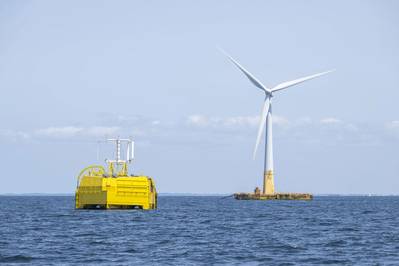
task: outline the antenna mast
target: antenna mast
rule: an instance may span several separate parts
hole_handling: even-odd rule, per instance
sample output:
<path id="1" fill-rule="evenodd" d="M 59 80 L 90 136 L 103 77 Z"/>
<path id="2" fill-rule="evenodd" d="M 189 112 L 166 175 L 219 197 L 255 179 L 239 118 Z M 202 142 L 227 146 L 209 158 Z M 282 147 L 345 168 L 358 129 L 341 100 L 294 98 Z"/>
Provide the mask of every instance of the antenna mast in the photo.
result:
<path id="1" fill-rule="evenodd" d="M 134 157 L 134 144 L 133 140 L 129 139 L 120 139 L 119 137 L 115 139 L 106 139 L 111 142 L 115 142 L 116 147 L 115 154 L 116 158 L 113 160 L 106 160 L 107 163 L 114 163 L 119 164 L 130 163 L 133 161 Z M 121 149 L 122 143 L 126 143 L 126 159 L 124 160 L 121 159 Z"/>

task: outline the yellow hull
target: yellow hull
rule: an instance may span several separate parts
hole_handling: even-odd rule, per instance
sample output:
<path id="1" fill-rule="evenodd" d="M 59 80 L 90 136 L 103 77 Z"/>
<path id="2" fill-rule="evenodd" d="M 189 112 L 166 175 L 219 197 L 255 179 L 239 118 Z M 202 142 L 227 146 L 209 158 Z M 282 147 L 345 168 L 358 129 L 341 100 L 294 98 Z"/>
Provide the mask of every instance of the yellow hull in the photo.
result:
<path id="1" fill-rule="evenodd" d="M 76 209 L 135 209 L 135 208 L 148 210 L 149 209 L 157 209 L 157 195 L 154 183 L 151 177 L 141 176 L 127 176 L 107 177 L 103 175 L 99 175 L 100 172 L 94 171 L 80 177 L 79 176 L 75 197 Z"/>

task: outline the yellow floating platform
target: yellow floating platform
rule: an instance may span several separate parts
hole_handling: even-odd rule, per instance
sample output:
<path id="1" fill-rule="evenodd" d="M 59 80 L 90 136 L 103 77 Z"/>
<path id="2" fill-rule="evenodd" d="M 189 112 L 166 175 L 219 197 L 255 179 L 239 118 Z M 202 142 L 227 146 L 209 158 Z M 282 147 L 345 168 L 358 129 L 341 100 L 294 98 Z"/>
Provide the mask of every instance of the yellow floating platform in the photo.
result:
<path id="1" fill-rule="evenodd" d="M 152 178 L 145 176 L 132 176 L 127 174 L 127 163 L 117 164 L 109 163 L 109 170 L 106 172 L 103 166 L 95 165 L 90 166 L 82 170 L 78 177 L 75 197 L 76 209 L 157 209 L 157 194 L 154 182 Z M 122 168 L 119 172 L 115 173 L 114 168 Z"/>
<path id="2" fill-rule="evenodd" d="M 250 193 L 234 193 L 234 198 L 238 200 L 310 200 L 314 199 L 312 194 L 304 193 L 276 193 L 270 194 Z"/>

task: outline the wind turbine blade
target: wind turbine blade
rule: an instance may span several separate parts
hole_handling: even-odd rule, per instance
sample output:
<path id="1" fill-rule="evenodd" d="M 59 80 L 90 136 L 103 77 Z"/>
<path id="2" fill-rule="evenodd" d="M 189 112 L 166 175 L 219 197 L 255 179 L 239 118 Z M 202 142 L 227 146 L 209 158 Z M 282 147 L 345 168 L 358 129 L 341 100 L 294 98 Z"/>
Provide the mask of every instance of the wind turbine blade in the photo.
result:
<path id="1" fill-rule="evenodd" d="M 265 86 L 248 71 L 242 66 L 233 58 L 230 55 L 220 48 L 219 49 L 220 51 L 231 60 L 234 65 L 239 68 L 254 85 L 265 92 L 269 94 L 272 92 Z"/>
<path id="2" fill-rule="evenodd" d="M 254 151 L 253 155 L 253 159 L 255 159 L 257 150 L 261 139 L 266 120 L 267 114 L 269 110 L 270 104 L 270 97 L 267 96 L 265 100 L 260 118 L 260 122 L 258 130 L 258 134 L 257 137 Z"/>
<path id="3" fill-rule="evenodd" d="M 272 92 L 276 92 L 277 91 L 282 90 L 295 85 L 315 78 L 329 73 L 334 71 L 336 70 L 331 70 L 324 72 L 301 78 L 290 81 L 284 82 L 279 84 L 271 89 Z"/>

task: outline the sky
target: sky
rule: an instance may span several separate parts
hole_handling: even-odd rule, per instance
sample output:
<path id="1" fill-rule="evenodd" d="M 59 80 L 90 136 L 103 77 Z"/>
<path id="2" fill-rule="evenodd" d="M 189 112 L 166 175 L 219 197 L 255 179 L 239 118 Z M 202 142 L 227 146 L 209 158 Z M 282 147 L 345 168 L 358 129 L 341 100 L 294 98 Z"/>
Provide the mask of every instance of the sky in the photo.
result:
<path id="1" fill-rule="evenodd" d="M 109 137 L 133 137 L 136 145 L 136 159 L 130 167 L 132 173 L 152 176 L 160 193 L 218 193 L 248 192 L 262 185 L 264 145 L 258 150 L 257 159 L 252 159 L 260 113 L 264 96 L 216 47 L 222 47 L 266 85 L 270 87 L 281 82 L 331 69 L 335 72 L 277 93 L 273 99 L 273 120 L 275 186 L 277 192 L 306 192 L 320 194 L 399 194 L 399 30 L 398 1 L 130 1 L 6 1 L 0 1 L 0 158 L 2 163 L 0 193 L 74 193 L 77 174 L 85 167 L 112 157 L 113 144 L 97 143 Z"/>

